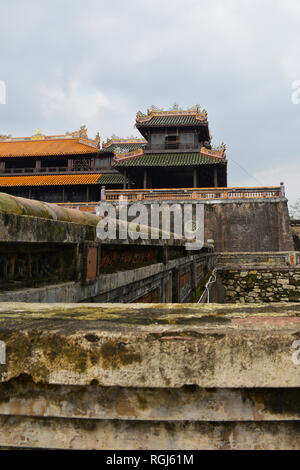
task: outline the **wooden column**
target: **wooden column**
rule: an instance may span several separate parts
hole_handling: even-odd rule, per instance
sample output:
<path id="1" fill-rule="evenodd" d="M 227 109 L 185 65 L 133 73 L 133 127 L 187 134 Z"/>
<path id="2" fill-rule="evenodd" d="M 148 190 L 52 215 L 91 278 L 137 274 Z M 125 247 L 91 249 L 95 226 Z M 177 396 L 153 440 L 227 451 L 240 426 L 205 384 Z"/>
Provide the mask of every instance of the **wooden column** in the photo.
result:
<path id="1" fill-rule="evenodd" d="M 39 172 L 41 168 L 41 161 L 42 160 L 38 159 L 37 158 L 35 168 L 37 172 Z"/>
<path id="2" fill-rule="evenodd" d="M 124 178 L 123 189 L 126 189 L 127 185 L 127 172 L 125 168 L 124 173 Z"/>
<path id="3" fill-rule="evenodd" d="M 89 202 L 89 186 L 87 186 L 86 189 L 86 202 Z"/>
<path id="4" fill-rule="evenodd" d="M 73 160 L 72 159 L 68 159 L 68 171 L 71 171 L 72 169 L 73 164 Z"/>
<path id="5" fill-rule="evenodd" d="M 3 173 L 4 173 L 5 169 L 5 160 L 1 160 L 0 163 L 0 172 Z"/>
<path id="6" fill-rule="evenodd" d="M 147 170 L 148 169 L 144 168 L 144 178 L 143 185 L 143 189 L 146 189 L 147 187 Z"/>
<path id="7" fill-rule="evenodd" d="M 214 187 L 218 187 L 218 171 L 217 167 L 214 167 Z"/>
<path id="8" fill-rule="evenodd" d="M 65 188 L 63 185 L 62 192 L 62 202 L 65 202 Z"/>
<path id="9" fill-rule="evenodd" d="M 193 172 L 193 187 L 196 188 L 197 186 L 197 169 L 194 169 Z"/>

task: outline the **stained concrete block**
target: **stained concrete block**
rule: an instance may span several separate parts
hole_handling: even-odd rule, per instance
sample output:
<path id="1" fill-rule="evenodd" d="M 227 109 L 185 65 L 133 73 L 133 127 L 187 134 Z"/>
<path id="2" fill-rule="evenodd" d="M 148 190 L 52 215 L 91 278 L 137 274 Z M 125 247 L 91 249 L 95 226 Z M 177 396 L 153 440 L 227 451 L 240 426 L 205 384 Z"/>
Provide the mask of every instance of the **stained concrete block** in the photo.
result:
<path id="1" fill-rule="evenodd" d="M 4 342 L 6 350 L 6 364 L 0 365 L 0 447 L 82 449 L 182 449 L 299 449 L 300 436 L 299 421 L 300 352 L 299 343 L 300 304 L 213 305 L 177 304 L 38 304 L 0 303 L 0 341 Z"/>

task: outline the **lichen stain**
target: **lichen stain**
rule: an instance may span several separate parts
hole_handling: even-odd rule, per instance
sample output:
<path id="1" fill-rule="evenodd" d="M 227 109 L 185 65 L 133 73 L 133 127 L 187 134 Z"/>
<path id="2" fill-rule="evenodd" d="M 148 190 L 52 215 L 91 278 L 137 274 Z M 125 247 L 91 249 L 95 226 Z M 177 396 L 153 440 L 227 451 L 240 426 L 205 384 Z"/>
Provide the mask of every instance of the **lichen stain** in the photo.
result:
<path id="1" fill-rule="evenodd" d="M 143 396 L 143 392 L 141 390 L 137 392 L 137 399 L 139 406 L 140 409 L 144 411 L 149 408 L 149 406 L 147 400 L 145 396 Z"/>
<path id="2" fill-rule="evenodd" d="M 49 380 L 50 372 L 64 368 L 81 373 L 85 372 L 91 363 L 95 363 L 98 359 L 98 355 L 96 351 L 90 351 L 83 349 L 82 345 L 75 339 L 53 334 L 44 334 L 40 332 L 32 331 L 30 333 L 22 333 L 19 331 L 1 333 L 1 339 L 5 341 L 8 361 L 7 368 L 10 376 L 16 377 L 24 373 L 30 375 L 35 382 L 47 383 Z"/>
<path id="3" fill-rule="evenodd" d="M 102 359 L 102 367 L 105 369 L 118 369 L 122 367 L 128 365 L 133 364 L 142 360 L 140 354 L 132 352 L 127 351 L 126 348 L 120 347 L 117 341 L 108 341 L 101 346 L 100 352 Z"/>
<path id="4" fill-rule="evenodd" d="M 261 389 L 241 389 L 242 398 L 244 403 L 249 399 L 253 406 L 262 405 L 263 407 L 263 412 L 268 412 L 271 414 L 288 415 L 292 415 L 294 419 L 298 419 L 300 415 L 300 400 L 299 389 L 295 388 L 289 388 L 287 389 L 283 388 Z"/>
<path id="5" fill-rule="evenodd" d="M 117 400 L 117 404 L 116 407 L 118 415 L 120 416 L 137 417 L 137 413 L 129 399 L 124 395 L 120 395 Z"/>

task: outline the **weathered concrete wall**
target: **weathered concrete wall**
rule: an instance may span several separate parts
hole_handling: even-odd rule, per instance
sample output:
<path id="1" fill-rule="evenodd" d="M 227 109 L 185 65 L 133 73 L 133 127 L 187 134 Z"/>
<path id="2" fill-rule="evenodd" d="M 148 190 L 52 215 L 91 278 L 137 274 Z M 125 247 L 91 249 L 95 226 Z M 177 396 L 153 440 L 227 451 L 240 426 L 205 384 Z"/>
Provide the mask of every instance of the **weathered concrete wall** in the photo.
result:
<path id="1" fill-rule="evenodd" d="M 50 244 L 41 244 L 37 245 L 31 244 L 19 245 L 13 244 L 5 244 L 0 244 L 0 295 L 3 290 L 7 291 L 19 289 L 26 286 L 31 287 L 47 284 L 51 284 L 60 283 L 76 279 L 76 250 L 74 245 L 67 244 L 63 246 Z"/>
<path id="2" fill-rule="evenodd" d="M 51 220 L 75 223 L 85 225 L 96 226 L 100 219 L 100 218 L 95 215 L 80 211 L 66 208 L 65 207 L 52 204 L 45 202 L 13 196 L 0 192 L 0 212 L 7 214 L 10 214 L 40 218 Z"/>
<path id="3" fill-rule="evenodd" d="M 82 449 L 182 449 L 300 449 L 299 402 L 299 348 L 295 347 L 295 340 L 299 340 L 300 304 L 229 305 L 225 306 L 209 305 L 106 305 L 84 304 L 60 305 L 0 304 L 0 340 L 6 344 L 6 364 L 0 366 L 0 446 L 6 447 Z"/>
<path id="4" fill-rule="evenodd" d="M 270 252 L 244 252 L 222 253 L 215 253 L 218 265 L 228 268 L 259 268 L 270 267 L 270 268 L 277 267 L 275 268 L 294 266 L 300 266 L 300 252 Z"/>
<path id="5" fill-rule="evenodd" d="M 101 274 L 85 283 L 73 281 L 39 287 L 21 289 L 18 281 L 11 281 L 2 283 L 2 291 L 0 291 L 0 302 L 40 302 L 44 303 L 59 302 L 81 302 L 85 301 L 100 302 L 180 302 L 193 301 L 197 293 L 197 287 L 201 289 L 213 263 L 213 256 L 209 253 L 177 258 L 169 261 L 144 265 L 143 267 L 119 270 L 116 264 L 114 271 Z M 68 269 L 73 265 L 69 262 Z M 19 283 L 24 284 L 23 279 Z"/>
<path id="6" fill-rule="evenodd" d="M 185 240 L 170 239 L 166 240 L 111 240 L 101 241 L 97 239 L 96 225 L 101 218 L 59 208 L 50 204 L 17 198 L 0 194 L 0 297 L 2 301 L 70 302 L 81 302 L 86 300 L 102 302 L 135 302 L 139 301 L 156 302 L 184 302 L 193 300 L 197 288 L 207 274 L 214 255 L 199 255 L 199 250 L 190 255 L 185 249 Z"/>
<path id="7" fill-rule="evenodd" d="M 240 252 L 247 251 L 251 252 L 278 251 L 294 251 L 294 246 L 289 223 L 289 216 L 286 200 L 273 200 L 275 201 L 253 202 L 223 202 L 219 204 L 207 204 L 205 207 L 205 233 L 206 239 L 215 239 L 215 251 L 224 252 Z"/>

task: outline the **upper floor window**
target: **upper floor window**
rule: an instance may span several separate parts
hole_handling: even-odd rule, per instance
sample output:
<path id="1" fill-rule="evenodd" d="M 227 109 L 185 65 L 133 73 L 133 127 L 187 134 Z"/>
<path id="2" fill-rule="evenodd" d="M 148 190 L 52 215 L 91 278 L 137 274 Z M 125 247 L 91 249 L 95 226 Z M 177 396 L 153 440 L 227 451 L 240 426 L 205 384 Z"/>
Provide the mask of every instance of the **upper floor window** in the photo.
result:
<path id="1" fill-rule="evenodd" d="M 165 138 L 165 148 L 168 149 L 175 149 L 179 148 L 179 142 L 180 144 L 179 136 L 175 135 L 167 135 Z"/>

